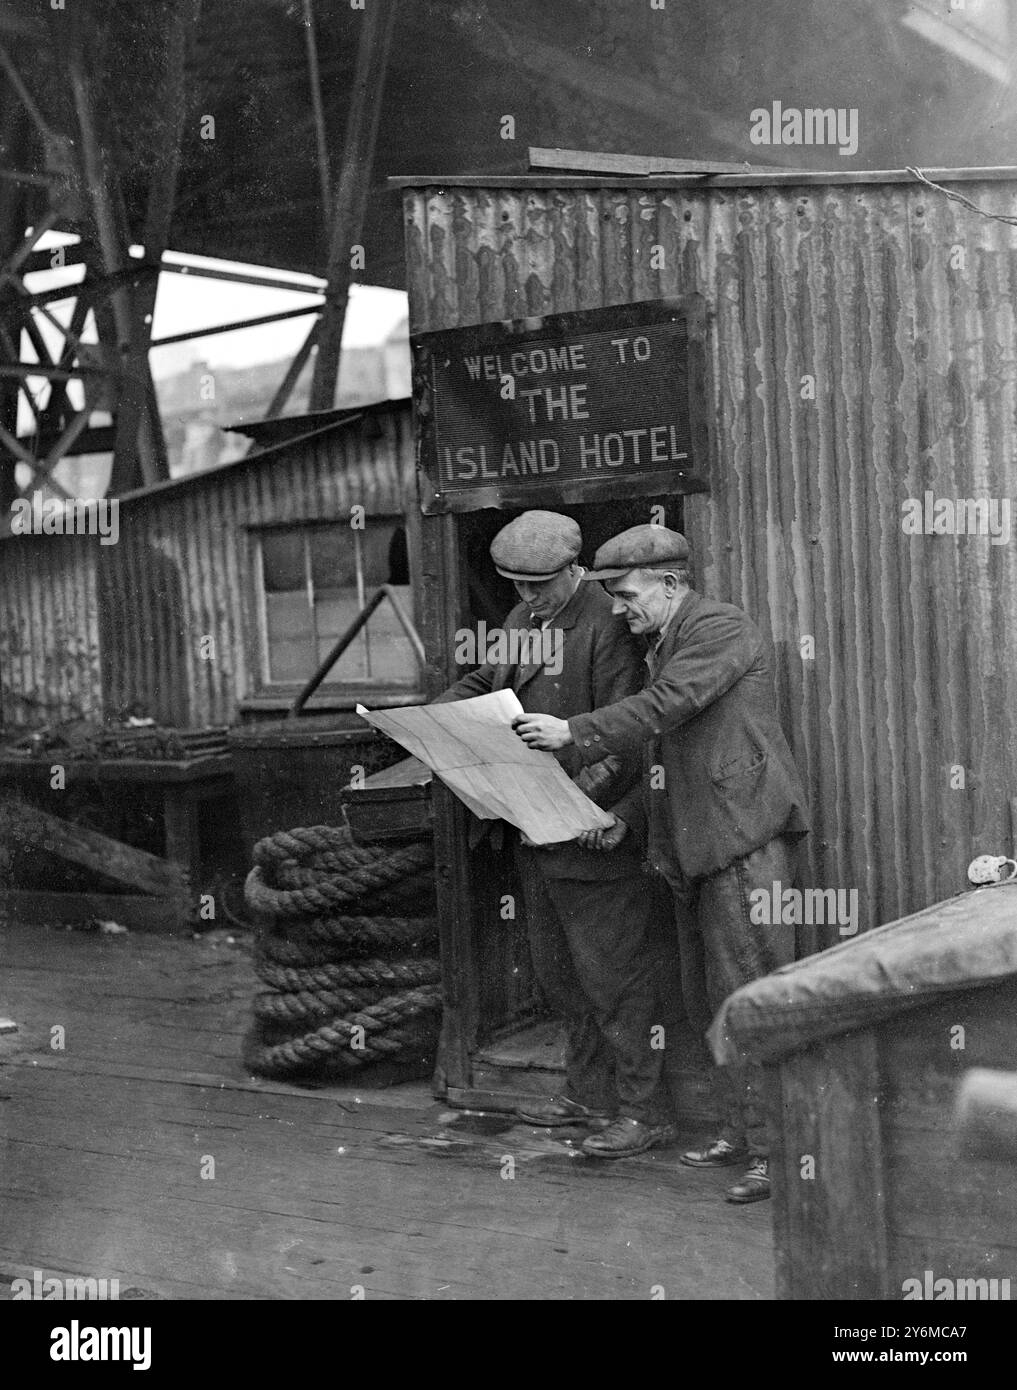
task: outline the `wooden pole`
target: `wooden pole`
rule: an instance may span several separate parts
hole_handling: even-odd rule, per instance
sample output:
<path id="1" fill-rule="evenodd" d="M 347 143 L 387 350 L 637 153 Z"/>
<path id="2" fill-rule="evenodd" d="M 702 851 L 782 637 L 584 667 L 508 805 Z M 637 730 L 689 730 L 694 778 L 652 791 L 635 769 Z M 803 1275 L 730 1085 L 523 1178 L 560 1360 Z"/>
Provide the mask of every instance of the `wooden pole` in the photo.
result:
<path id="1" fill-rule="evenodd" d="M 315 124 L 318 167 L 322 198 L 322 215 L 326 237 L 329 230 L 329 212 L 332 202 L 330 167 L 327 138 L 321 92 L 313 7 L 313 0 L 303 0 L 304 22 L 312 105 Z"/>
<path id="2" fill-rule="evenodd" d="M 327 274 L 326 305 L 321 319 L 310 403 L 311 411 L 333 407 L 338 377 L 341 343 L 350 283 L 352 247 L 361 241 L 385 80 L 388 56 L 398 0 L 373 0 L 362 13 L 359 46 L 344 143 L 343 160 L 334 200 Z"/>
<path id="3" fill-rule="evenodd" d="M 22 160 L 28 157 L 28 118 L 24 108 L 16 103 L 3 103 L 0 125 L 0 145 L 11 158 Z M 28 197 L 25 188 L 17 186 L 6 190 L 0 200 L 0 257 L 25 228 Z M 11 434 L 16 434 L 21 385 L 7 378 L 0 378 L 0 425 Z M 19 493 L 15 477 L 16 459 L 0 461 L 0 515 L 9 519 L 10 505 Z M 16 296 L 16 290 L 8 280 L 0 280 L 0 320 Z M 20 344 L 16 339 L 9 339 L 4 345 L 4 357 L 12 364 L 18 361 Z"/>
<path id="4" fill-rule="evenodd" d="M 284 408 L 290 397 L 302 370 L 317 340 L 320 320 L 316 320 L 312 325 L 303 343 L 293 359 L 280 385 L 269 404 L 264 419 L 271 419 Z M 250 452 L 254 449 L 255 441 L 252 441 Z"/>

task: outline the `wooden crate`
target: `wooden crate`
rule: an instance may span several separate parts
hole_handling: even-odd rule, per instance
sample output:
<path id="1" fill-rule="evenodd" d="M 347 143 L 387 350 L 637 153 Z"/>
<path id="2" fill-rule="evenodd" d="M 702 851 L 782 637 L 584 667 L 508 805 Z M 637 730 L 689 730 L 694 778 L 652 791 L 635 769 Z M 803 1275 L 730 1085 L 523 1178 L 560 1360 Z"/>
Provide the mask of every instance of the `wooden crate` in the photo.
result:
<path id="1" fill-rule="evenodd" d="M 346 785 L 341 792 L 341 803 L 348 822 L 357 838 L 368 841 L 396 840 L 431 836 L 432 831 L 431 790 L 432 772 L 422 763 L 411 756 L 366 778 L 361 786 Z"/>
<path id="2" fill-rule="evenodd" d="M 770 1122 L 778 1298 L 903 1300 L 939 1296 L 949 1287 L 957 1298 L 1017 1298 L 1017 1165 L 968 1154 L 953 1114 L 961 1077 L 971 1067 L 1011 1068 L 1017 1056 L 1017 887 L 1000 886 L 967 893 L 768 976 L 730 996 L 710 1031 L 718 1061 L 746 1055 L 765 1064 Z"/>

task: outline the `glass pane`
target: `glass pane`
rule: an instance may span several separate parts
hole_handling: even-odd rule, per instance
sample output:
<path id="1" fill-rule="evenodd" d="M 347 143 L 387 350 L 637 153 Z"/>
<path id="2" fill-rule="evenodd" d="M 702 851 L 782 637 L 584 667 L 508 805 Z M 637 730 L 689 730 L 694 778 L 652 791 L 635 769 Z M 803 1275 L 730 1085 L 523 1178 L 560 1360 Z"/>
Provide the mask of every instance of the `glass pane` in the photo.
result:
<path id="1" fill-rule="evenodd" d="M 312 662 L 312 645 L 308 642 L 278 641 L 270 645 L 269 662 L 269 679 L 274 682 L 296 682 L 302 684 L 308 680 L 313 673 Z"/>
<path id="2" fill-rule="evenodd" d="M 316 592 L 320 589 L 356 589 L 356 543 L 353 530 L 347 525 L 339 523 L 325 528 L 315 528 L 309 532 L 313 580 Z"/>
<path id="3" fill-rule="evenodd" d="M 313 647 L 310 610 L 305 590 L 294 593 L 266 593 L 266 621 L 268 644 L 269 679 L 274 682 L 305 682 L 312 673 Z"/>
<path id="4" fill-rule="evenodd" d="M 368 677 L 365 641 L 361 632 L 332 669 L 323 684 L 330 685 L 345 684 L 365 681 Z M 323 660 L 334 644 L 334 640 L 319 642 L 319 659 Z"/>
<path id="5" fill-rule="evenodd" d="M 359 613 L 360 607 L 355 590 L 340 590 L 320 591 L 316 593 L 316 609 L 318 632 L 319 637 L 328 639 L 329 646 L 335 642 L 349 626 Z"/>
<path id="6" fill-rule="evenodd" d="M 419 667 L 414 651 L 390 602 L 386 600 L 378 607 L 367 626 L 371 679 L 386 682 L 417 684 Z M 412 618 L 412 600 L 410 586 L 393 586 L 404 610 Z"/>
<path id="7" fill-rule="evenodd" d="M 312 635 L 311 610 L 305 592 L 302 588 L 299 592 L 288 593 L 267 593 L 265 597 L 267 628 L 270 646 L 274 640 L 294 640 L 303 639 L 309 643 Z"/>
<path id="8" fill-rule="evenodd" d="M 304 531 L 298 530 L 264 532 L 261 539 L 264 582 L 265 589 L 267 593 L 304 589 L 306 585 L 304 563 Z"/>

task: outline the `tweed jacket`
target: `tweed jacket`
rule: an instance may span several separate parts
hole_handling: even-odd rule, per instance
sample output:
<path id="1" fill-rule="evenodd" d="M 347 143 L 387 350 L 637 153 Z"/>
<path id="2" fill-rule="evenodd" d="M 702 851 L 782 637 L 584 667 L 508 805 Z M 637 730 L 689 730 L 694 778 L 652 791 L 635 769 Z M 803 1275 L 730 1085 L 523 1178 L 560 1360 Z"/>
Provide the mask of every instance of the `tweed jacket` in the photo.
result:
<path id="1" fill-rule="evenodd" d="M 694 880 L 714 874 L 781 834 L 797 839 L 809 830 L 809 816 L 801 780 L 777 716 L 772 681 L 761 632 L 740 608 L 709 600 L 690 589 L 681 602 L 658 647 L 647 652 L 644 691 L 605 707 L 568 717 L 575 748 L 584 762 L 643 748 L 644 771 L 639 792 L 631 791 L 613 811 L 633 825 L 645 815 L 651 865 L 666 875 Z"/>

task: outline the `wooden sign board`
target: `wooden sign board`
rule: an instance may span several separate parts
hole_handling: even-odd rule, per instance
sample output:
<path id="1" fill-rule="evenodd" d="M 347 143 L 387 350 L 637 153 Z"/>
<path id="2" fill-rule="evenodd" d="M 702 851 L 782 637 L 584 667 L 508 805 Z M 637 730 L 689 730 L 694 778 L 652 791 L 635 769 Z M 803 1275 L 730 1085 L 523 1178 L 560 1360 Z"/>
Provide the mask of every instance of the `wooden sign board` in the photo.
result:
<path id="1" fill-rule="evenodd" d="M 418 335 L 412 341 L 420 446 L 420 501 L 424 513 L 455 512 L 509 505 L 539 506 L 674 492 L 705 491 L 704 304 L 697 295 L 538 318 L 486 324 Z"/>

